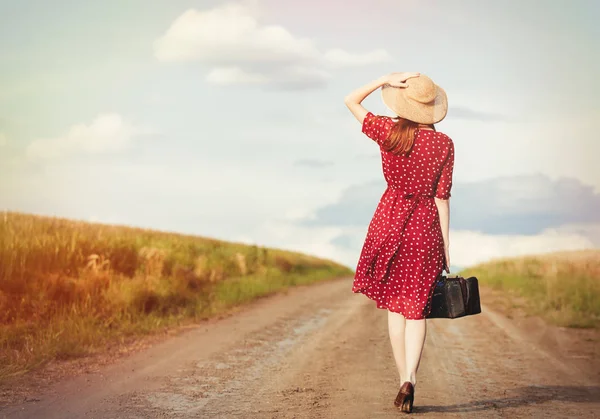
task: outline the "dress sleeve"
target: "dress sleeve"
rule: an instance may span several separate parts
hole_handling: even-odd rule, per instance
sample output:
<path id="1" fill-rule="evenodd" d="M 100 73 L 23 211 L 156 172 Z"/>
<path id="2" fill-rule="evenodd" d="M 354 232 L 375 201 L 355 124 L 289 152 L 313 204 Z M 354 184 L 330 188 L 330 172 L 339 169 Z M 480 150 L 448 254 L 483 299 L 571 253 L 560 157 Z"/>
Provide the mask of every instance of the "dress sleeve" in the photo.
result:
<path id="1" fill-rule="evenodd" d="M 445 160 L 442 167 L 439 179 L 437 184 L 435 197 L 437 198 L 446 200 L 450 198 L 451 194 L 452 183 L 454 162 L 454 145 L 451 140 Z"/>
<path id="2" fill-rule="evenodd" d="M 362 128 L 362 132 L 377 143 L 378 145 L 382 146 L 389 134 L 393 122 L 390 117 L 382 116 L 377 116 L 370 112 L 368 112 L 363 121 Z"/>

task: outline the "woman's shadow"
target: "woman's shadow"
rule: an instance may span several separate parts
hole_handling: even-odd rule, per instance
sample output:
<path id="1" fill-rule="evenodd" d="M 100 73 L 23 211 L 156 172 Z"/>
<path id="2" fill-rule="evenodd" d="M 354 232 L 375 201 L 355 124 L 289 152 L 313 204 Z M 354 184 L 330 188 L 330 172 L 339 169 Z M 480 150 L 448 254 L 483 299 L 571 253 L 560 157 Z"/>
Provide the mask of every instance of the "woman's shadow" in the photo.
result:
<path id="1" fill-rule="evenodd" d="M 592 386 L 578 387 L 556 386 L 540 386 L 536 386 L 516 387 L 509 390 L 510 393 L 516 395 L 503 398 L 497 398 L 487 399 L 460 404 L 441 406 L 437 405 L 415 405 L 413 412 L 417 413 L 436 412 L 446 413 L 457 412 L 473 412 L 502 409 L 512 407 L 524 406 L 534 404 L 540 404 L 549 401 L 563 401 L 571 403 L 600 403 L 600 387 Z"/>

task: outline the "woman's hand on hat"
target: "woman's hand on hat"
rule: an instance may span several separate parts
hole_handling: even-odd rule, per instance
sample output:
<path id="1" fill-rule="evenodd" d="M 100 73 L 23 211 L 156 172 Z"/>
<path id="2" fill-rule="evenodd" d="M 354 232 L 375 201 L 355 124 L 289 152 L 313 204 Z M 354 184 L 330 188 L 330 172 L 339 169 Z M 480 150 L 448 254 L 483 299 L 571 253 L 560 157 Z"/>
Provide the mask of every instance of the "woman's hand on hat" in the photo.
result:
<path id="1" fill-rule="evenodd" d="M 407 87 L 406 80 L 411 78 L 420 76 L 420 73 L 416 72 L 395 72 L 397 73 L 392 73 L 384 77 L 385 84 L 394 87 Z"/>

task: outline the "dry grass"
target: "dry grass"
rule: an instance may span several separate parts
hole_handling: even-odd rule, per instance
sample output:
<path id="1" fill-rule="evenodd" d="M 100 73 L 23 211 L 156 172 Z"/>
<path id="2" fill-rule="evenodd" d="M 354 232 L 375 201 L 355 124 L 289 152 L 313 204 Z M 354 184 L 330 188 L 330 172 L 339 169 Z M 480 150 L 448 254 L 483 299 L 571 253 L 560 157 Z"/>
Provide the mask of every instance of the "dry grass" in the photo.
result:
<path id="1" fill-rule="evenodd" d="M 502 259 L 465 269 L 460 273 L 464 276 L 476 276 L 482 284 L 506 292 L 508 296 L 522 296 L 527 302 L 527 309 L 532 314 L 539 315 L 559 326 L 578 327 L 600 327 L 600 250 L 589 250 L 587 251 L 561 252 L 520 258 Z"/>
<path id="2" fill-rule="evenodd" d="M 106 225 L 9 212 L 0 214 L 0 380 L 21 374 L 53 359 L 64 359 L 90 354 L 118 341 L 190 320 L 206 318 L 233 306 L 287 287 L 352 274 L 349 269 L 333 262 L 293 252 L 225 242 L 212 239 L 119 226 Z"/>

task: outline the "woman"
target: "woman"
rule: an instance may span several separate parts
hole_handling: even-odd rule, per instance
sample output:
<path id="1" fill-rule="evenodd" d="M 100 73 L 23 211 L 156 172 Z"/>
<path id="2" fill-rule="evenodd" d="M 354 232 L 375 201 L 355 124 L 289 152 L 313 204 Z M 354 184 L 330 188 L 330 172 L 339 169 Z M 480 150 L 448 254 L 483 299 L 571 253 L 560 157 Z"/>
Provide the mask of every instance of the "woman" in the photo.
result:
<path id="1" fill-rule="evenodd" d="M 370 223 L 355 274 L 352 291 L 363 294 L 376 302 L 377 308 L 388 310 L 388 326 L 390 339 L 401 385 L 394 403 L 405 412 L 412 412 L 417 373 L 426 336 L 426 318 L 431 309 L 430 304 L 436 280 L 445 269 L 449 273 L 449 204 L 454 162 L 454 145 L 449 136 L 435 130 L 434 124 L 442 120 L 447 114 L 447 97 L 445 91 L 426 76 L 419 73 L 393 73 L 368 84 L 348 95 L 345 100 L 346 105 L 362 125 L 362 132 L 377 143 L 381 152 L 383 172 L 387 185 Z M 384 104 L 398 117 L 375 116 L 361 105 L 362 100 L 381 86 Z"/>

